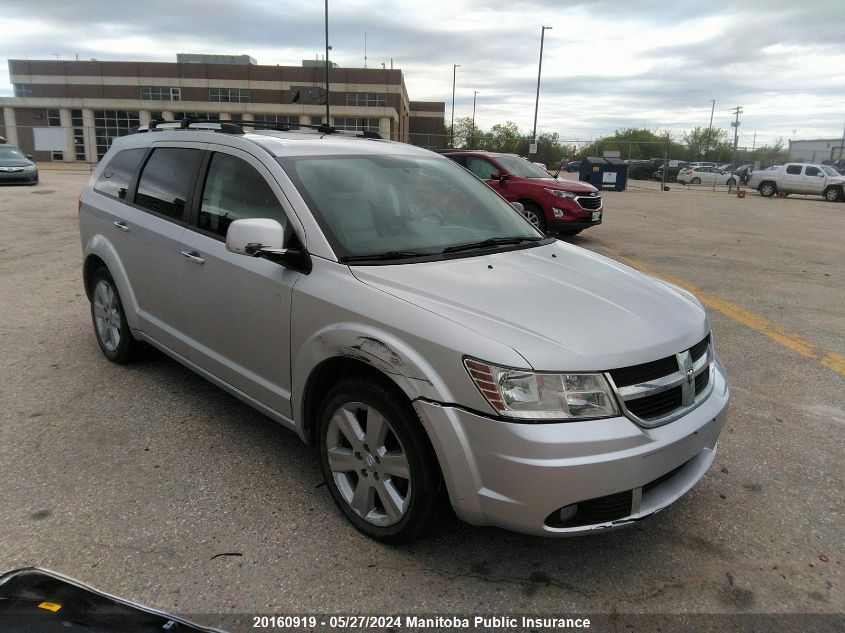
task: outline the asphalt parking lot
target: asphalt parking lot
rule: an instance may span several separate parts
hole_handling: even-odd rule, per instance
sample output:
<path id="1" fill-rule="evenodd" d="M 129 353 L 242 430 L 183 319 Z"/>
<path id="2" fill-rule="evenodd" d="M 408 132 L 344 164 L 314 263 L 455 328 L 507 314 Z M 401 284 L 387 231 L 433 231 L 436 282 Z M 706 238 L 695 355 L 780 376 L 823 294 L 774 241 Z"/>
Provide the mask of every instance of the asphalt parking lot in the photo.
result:
<path id="1" fill-rule="evenodd" d="M 812 198 L 763 199 L 753 191 L 745 198 L 673 187 L 668 193 L 643 189 L 605 193 L 605 223 L 569 240 L 694 289 L 708 306 L 717 348 L 727 368 L 733 391 L 731 412 L 714 466 L 694 490 L 667 511 L 629 529 L 573 539 L 548 540 L 466 525 L 447 515 L 431 536 L 407 548 L 383 546 L 358 535 L 336 509 L 323 484 L 315 453 L 293 435 L 164 356 L 154 353 L 135 365 L 119 367 L 106 362 L 95 343 L 82 284 L 76 201 L 87 174 L 43 170 L 39 187 L 0 187 L 0 343 L 3 361 L 0 367 L 0 569 L 36 565 L 59 571 L 117 595 L 214 624 L 214 614 L 333 612 L 338 613 L 842 613 L 845 609 L 845 503 L 845 205 Z"/>

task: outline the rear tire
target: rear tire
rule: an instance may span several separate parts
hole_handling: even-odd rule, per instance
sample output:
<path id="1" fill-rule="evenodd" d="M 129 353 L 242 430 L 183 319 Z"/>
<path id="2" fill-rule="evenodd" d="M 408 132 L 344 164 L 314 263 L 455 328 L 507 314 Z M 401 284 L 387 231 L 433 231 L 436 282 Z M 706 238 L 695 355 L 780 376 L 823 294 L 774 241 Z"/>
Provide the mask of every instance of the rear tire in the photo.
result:
<path id="1" fill-rule="evenodd" d="M 737 186 L 737 182 L 734 178 L 730 178 L 725 184 L 730 187 L 733 186 Z"/>
<path id="2" fill-rule="evenodd" d="M 125 316 L 125 312 L 116 286 L 108 270 L 104 267 L 100 267 L 92 274 L 90 286 L 92 290 L 91 305 L 91 314 L 96 340 L 101 350 L 108 360 L 118 364 L 125 364 L 131 362 L 137 357 L 141 344 L 132 335 Z"/>
<path id="3" fill-rule="evenodd" d="M 690 182 L 690 184 L 696 185 L 701 184 L 701 179 L 697 177 L 694 177 Z"/>
<path id="4" fill-rule="evenodd" d="M 760 195 L 764 197 L 772 197 L 777 192 L 777 188 L 773 183 L 769 182 L 762 182 L 758 188 Z"/>
<path id="5" fill-rule="evenodd" d="M 524 209 L 523 214 L 536 228 L 545 233 L 546 229 L 546 219 L 542 209 L 533 202 L 526 201 L 522 202 Z"/>
<path id="6" fill-rule="evenodd" d="M 410 542 L 420 537 L 432 524 L 441 495 L 442 476 L 430 442 L 413 408 L 403 395 L 377 381 L 354 378 L 342 381 L 329 391 L 319 412 L 319 452 L 322 471 L 329 490 L 338 507 L 356 529 L 373 539 L 394 544 Z"/>

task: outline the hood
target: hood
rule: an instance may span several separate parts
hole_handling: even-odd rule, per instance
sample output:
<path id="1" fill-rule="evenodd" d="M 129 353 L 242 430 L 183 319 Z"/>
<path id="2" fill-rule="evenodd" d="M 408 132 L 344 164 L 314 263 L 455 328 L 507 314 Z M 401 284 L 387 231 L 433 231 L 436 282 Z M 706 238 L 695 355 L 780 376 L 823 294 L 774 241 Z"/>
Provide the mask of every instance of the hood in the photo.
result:
<path id="1" fill-rule="evenodd" d="M 550 178 L 547 179 L 543 178 L 532 178 L 530 180 L 548 188 L 581 193 L 592 193 L 599 190 L 589 183 L 561 178 Z"/>
<path id="2" fill-rule="evenodd" d="M 23 158 L 0 158 L 0 167 L 22 167 L 29 166 L 34 164 L 33 162 L 27 159 Z"/>
<path id="3" fill-rule="evenodd" d="M 536 370 L 555 371 L 605 370 L 639 364 L 674 354 L 699 342 L 709 330 L 706 314 L 700 303 L 689 293 L 592 252 L 559 241 L 548 245 L 478 257 L 403 265 L 350 267 L 358 280 L 460 324 L 514 349 Z"/>

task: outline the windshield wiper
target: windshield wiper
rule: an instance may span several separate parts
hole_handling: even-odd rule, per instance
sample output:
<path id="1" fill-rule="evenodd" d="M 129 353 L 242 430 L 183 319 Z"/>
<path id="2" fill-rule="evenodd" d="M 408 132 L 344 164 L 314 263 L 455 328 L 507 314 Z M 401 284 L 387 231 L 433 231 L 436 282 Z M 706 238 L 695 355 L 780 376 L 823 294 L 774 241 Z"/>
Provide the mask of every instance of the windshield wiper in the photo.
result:
<path id="1" fill-rule="evenodd" d="M 536 236 L 526 236 L 524 237 L 501 237 L 485 239 L 485 240 L 452 246 L 443 249 L 442 253 L 448 253 L 502 245 L 514 245 L 526 242 L 535 242 L 544 240 L 544 237 Z"/>
<path id="2" fill-rule="evenodd" d="M 339 259 L 342 263 L 358 261 L 379 261 L 395 259 L 400 259 L 425 256 L 425 254 L 411 251 L 388 251 L 388 252 L 369 254 L 355 255 L 346 256 Z"/>

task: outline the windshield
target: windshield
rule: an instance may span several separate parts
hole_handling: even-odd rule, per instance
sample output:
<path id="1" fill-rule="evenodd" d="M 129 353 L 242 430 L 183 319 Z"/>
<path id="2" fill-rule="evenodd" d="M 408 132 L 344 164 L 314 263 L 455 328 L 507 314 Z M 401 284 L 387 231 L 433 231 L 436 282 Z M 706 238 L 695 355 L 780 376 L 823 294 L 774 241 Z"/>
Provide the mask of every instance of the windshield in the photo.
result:
<path id="1" fill-rule="evenodd" d="M 840 175 L 833 167 L 826 165 L 824 165 L 820 168 L 829 176 L 839 177 Z"/>
<path id="2" fill-rule="evenodd" d="M 8 146 L 0 146 L 0 159 L 26 159 L 26 157 L 22 151 L 17 148 Z"/>
<path id="3" fill-rule="evenodd" d="M 550 174 L 531 162 L 519 157 L 503 155 L 498 155 L 495 158 L 507 172 L 517 177 L 534 178 L 551 178 Z"/>
<path id="4" fill-rule="evenodd" d="M 440 157 L 412 157 L 396 155 L 351 155 L 278 158 L 279 162 L 293 181 L 313 212 L 335 251 L 341 259 L 358 256 L 383 255 L 383 259 L 419 256 L 442 255 L 444 249 L 481 241 L 513 238 L 514 244 L 524 240 L 540 240 L 544 237 L 516 210 L 485 184 L 451 160 Z"/>

